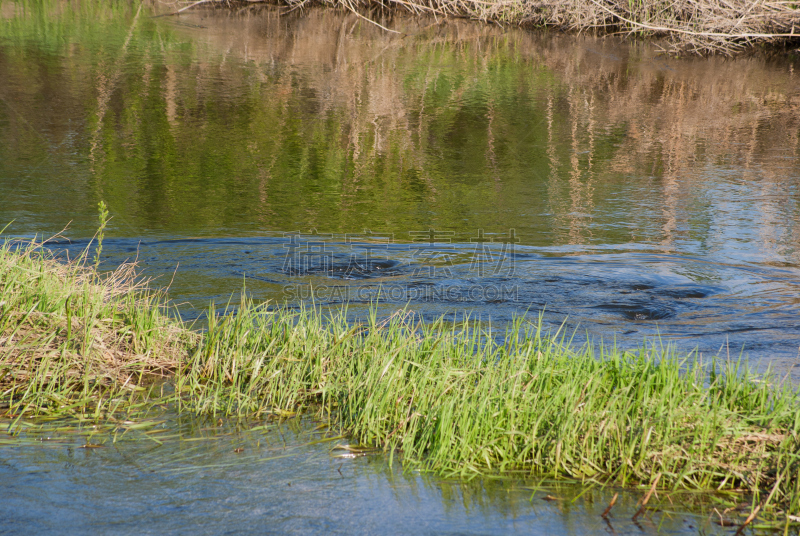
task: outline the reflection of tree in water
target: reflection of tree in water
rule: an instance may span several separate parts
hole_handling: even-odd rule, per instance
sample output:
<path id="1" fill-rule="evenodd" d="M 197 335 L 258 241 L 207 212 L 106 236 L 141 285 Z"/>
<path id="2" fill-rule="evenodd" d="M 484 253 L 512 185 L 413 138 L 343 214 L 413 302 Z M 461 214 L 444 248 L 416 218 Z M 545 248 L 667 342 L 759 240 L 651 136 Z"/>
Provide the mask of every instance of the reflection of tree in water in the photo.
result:
<path id="1" fill-rule="evenodd" d="M 25 107 L 25 120 L 51 136 L 91 136 L 91 154 L 104 160 L 89 181 L 91 195 L 106 197 L 114 211 L 137 228 L 159 227 L 178 232 L 220 228 L 284 230 L 298 225 L 347 233 L 366 227 L 403 234 L 426 226 L 455 229 L 465 237 L 479 228 L 498 231 L 517 227 L 526 243 L 555 244 L 653 242 L 672 252 L 685 241 L 707 244 L 724 238 L 731 195 L 753 200 L 749 204 L 736 201 L 735 220 L 750 226 L 766 255 L 795 255 L 799 208 L 786 179 L 797 176 L 799 97 L 789 63 L 771 63 L 763 58 L 673 60 L 660 57 L 641 45 L 619 46 L 612 41 L 528 33 L 459 21 L 433 26 L 396 17 L 393 22 L 406 36 L 385 33 L 349 14 L 313 10 L 303 15 L 281 17 L 270 11 L 247 15 L 195 13 L 177 20 L 139 20 L 126 53 L 123 44 L 134 14 L 104 19 L 94 33 L 113 35 L 104 42 L 106 57 L 124 52 L 123 70 L 113 71 L 120 64 L 60 51 L 44 60 L 32 51 L 12 55 L 3 48 L 2 74 L 18 80 L 2 96 L 30 103 L 35 86 L 23 66 L 45 61 L 62 67 L 42 74 L 58 99 L 69 102 L 56 121 L 93 124 L 99 132 L 46 130 L 47 116 L 34 106 Z M 0 133 L 5 142 L 23 127 L 13 113 Z M 91 74 L 84 79 L 68 76 L 75 69 Z M 91 93 L 107 108 L 89 105 Z M 22 151 L 35 151 L 33 137 Z"/>

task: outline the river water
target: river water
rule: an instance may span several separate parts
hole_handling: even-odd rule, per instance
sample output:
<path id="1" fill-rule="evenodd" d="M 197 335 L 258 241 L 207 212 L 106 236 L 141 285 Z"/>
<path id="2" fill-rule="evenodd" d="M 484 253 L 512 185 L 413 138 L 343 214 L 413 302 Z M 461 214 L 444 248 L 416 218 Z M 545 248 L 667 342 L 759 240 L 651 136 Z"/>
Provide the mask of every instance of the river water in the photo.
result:
<path id="1" fill-rule="evenodd" d="M 171 9 L 167 4 L 1 0 L 0 5 L 0 222 L 10 222 L 6 236 L 54 235 L 68 226 L 53 246 L 77 255 L 98 228 L 97 203 L 104 200 L 112 217 L 102 249 L 107 267 L 136 258 L 145 274 L 166 286 L 185 319 L 197 319 L 210 301 L 236 303 L 243 285 L 258 299 L 336 307 L 347 302 L 355 315 L 377 302 L 383 313 L 406 306 L 423 317 L 481 317 L 501 329 L 515 315 L 540 316 L 553 331 L 563 324 L 575 340 L 632 347 L 657 338 L 683 352 L 747 359 L 753 366 L 800 380 L 800 90 L 797 53 L 758 54 L 737 58 L 677 58 L 660 55 L 658 45 L 471 23 L 373 14 L 392 34 L 347 13 L 324 10 L 284 13 L 272 8 L 184 12 L 180 16 L 154 17 Z M 0 517 L 56 532 L 64 526 L 51 523 L 77 495 L 86 510 L 72 515 L 79 533 L 100 522 L 105 532 L 137 532 L 150 511 L 173 530 L 193 521 L 187 506 L 201 501 L 208 532 L 335 530 L 341 532 L 404 532 L 410 522 L 429 532 L 504 532 L 517 529 L 574 533 L 606 529 L 584 510 L 576 515 L 495 484 L 450 483 L 399 474 L 382 458 L 360 459 L 339 479 L 327 446 L 298 447 L 290 461 L 250 462 L 245 469 L 210 471 L 199 461 L 191 480 L 136 472 L 124 455 L 78 454 L 57 443 L 50 448 L 6 448 L 0 456 L 3 483 L 16 499 L 0 510 Z M 285 495 L 282 485 L 296 470 L 309 484 L 307 495 Z M 105 512 L 117 492 L 129 505 L 109 517 Z M 671 531 L 695 530 L 675 520 Z M 243 504 L 261 505 L 243 517 Z"/>

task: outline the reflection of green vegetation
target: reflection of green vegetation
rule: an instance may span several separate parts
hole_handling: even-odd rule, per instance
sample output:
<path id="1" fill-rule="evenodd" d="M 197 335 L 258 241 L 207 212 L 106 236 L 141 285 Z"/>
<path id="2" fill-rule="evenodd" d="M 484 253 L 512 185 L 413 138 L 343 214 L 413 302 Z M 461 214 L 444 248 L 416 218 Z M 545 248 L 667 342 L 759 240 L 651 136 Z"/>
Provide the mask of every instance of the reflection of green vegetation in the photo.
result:
<path id="1" fill-rule="evenodd" d="M 108 54 L 113 54 L 124 42 L 130 21 L 136 12 L 139 4 L 121 1 L 98 2 L 79 2 L 69 3 L 58 0 L 0 0 L 0 9 L 5 7 L 9 14 L 0 26 L 0 40 L 26 45 L 18 51 L 23 54 L 30 51 L 31 46 L 43 53 L 60 55 L 68 52 L 76 46 L 94 55 L 99 55 L 98 60 L 108 59 Z"/>
<path id="2" fill-rule="evenodd" d="M 46 75 L 48 85 L 74 99 L 73 123 L 86 125 L 77 133 L 92 196 L 105 198 L 119 222 L 141 229 L 157 226 L 194 232 L 199 229 L 249 225 L 279 230 L 301 227 L 353 233 L 366 227 L 404 234 L 423 225 L 465 229 L 464 218 L 470 219 L 469 233 L 482 226 L 500 231 L 518 225 L 514 212 L 547 213 L 547 196 L 529 194 L 543 191 L 543 179 L 551 172 L 545 145 L 548 135 L 543 101 L 536 96 L 543 89 L 558 87 L 551 72 L 515 57 L 514 43 L 498 38 L 483 63 L 468 60 L 485 53 L 481 45 L 443 43 L 430 49 L 421 41 L 395 53 L 392 60 L 404 75 L 395 78 L 395 70 L 376 65 L 370 75 L 378 76 L 384 88 L 396 88 L 400 95 L 386 95 L 370 90 L 367 72 L 356 72 L 339 91 L 366 96 L 358 103 L 336 102 L 320 112 L 319 83 L 302 73 L 280 72 L 261 77 L 262 66 L 220 60 L 190 42 L 181 43 L 167 24 L 142 17 L 131 31 L 135 10 L 126 4 L 103 6 L 84 1 L 82 13 L 53 16 L 54 8 L 37 7 L 38 17 L 21 17 L 2 38 L 28 44 L 10 71 L 24 80 L 23 64 L 35 63 L 34 49 L 48 49 L 48 62 L 71 62 L 84 73 L 89 84 L 63 79 L 69 73 L 56 69 Z M 86 44 L 92 55 L 66 53 L 69 43 Z M 36 41 L 50 19 L 59 35 Z M 557 150 L 566 162 L 569 146 L 562 143 Z M 127 50 L 120 52 L 129 31 L 134 33 Z M 375 111 L 376 101 L 387 103 L 391 109 Z M 604 154 L 595 154 L 595 165 L 602 161 Z M 41 143 L 33 138 L 26 151 Z M 87 26 L 87 19 L 102 21 Z M 527 201 L 538 206 L 519 206 Z"/>
<path id="3" fill-rule="evenodd" d="M 765 147 L 796 148 L 796 115 L 788 105 L 787 76 L 763 69 L 765 84 L 741 89 L 722 72 L 707 85 L 688 75 L 647 71 L 645 60 L 600 64 L 581 47 L 542 44 L 529 34 L 488 32 L 485 26 L 467 25 L 395 39 L 363 26 L 348 46 L 338 27 L 350 26 L 347 16 L 330 11 L 282 20 L 293 26 L 288 30 L 268 17 L 206 18 L 207 28 L 187 30 L 177 18 L 150 18 L 152 7 L 85 0 L 69 8 L 59 1 L 23 2 L 0 32 L 0 76 L 9 82 L 0 90 L 0 186 L 7 195 L 3 207 L 7 219 L 33 217 L 32 230 L 62 226 L 78 215 L 76 234 L 92 235 L 95 205 L 102 198 L 108 203 L 118 234 L 141 235 L 154 231 L 183 235 L 305 230 L 351 233 L 368 228 L 407 239 L 409 231 L 430 228 L 456 230 L 456 240 L 467 240 L 480 228 L 500 234 L 514 227 L 524 243 L 536 245 L 652 243 L 668 249 L 681 240 L 711 248 L 716 190 L 726 177 L 703 169 L 761 160 L 760 168 L 778 178 L 788 173 L 762 152 Z M 796 219 L 795 206 L 758 206 L 747 216 L 762 234 L 793 234 L 767 227 Z M 760 218 L 757 210 L 787 212 L 782 219 Z M 724 116 L 713 110 L 730 110 L 737 101 L 740 112 Z M 769 116 L 771 129 L 759 128 Z M 772 199 L 759 190 L 758 199 Z"/>

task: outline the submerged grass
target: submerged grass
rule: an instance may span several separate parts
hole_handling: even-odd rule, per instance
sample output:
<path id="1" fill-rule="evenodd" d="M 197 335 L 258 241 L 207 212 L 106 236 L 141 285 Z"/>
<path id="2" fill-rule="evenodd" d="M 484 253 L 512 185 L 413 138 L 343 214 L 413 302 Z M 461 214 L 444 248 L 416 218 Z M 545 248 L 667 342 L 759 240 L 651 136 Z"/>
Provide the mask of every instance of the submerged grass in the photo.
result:
<path id="1" fill-rule="evenodd" d="M 95 411 L 121 403 L 125 393 L 157 375 L 171 374 L 178 409 L 217 416 L 293 415 L 311 409 L 360 444 L 386 449 L 390 456 L 401 454 L 404 464 L 444 475 L 465 477 L 501 472 L 576 479 L 601 484 L 652 485 L 669 490 L 711 490 L 753 493 L 753 506 L 769 519 L 787 520 L 800 511 L 800 393 L 790 383 L 757 376 L 741 366 L 725 362 L 721 369 L 657 346 L 630 352 L 614 348 L 573 347 L 563 338 L 548 336 L 542 326 L 518 319 L 498 344 L 487 326 L 472 321 L 456 327 L 442 321 L 422 323 L 405 313 L 380 321 L 374 313 L 361 323 L 348 322 L 346 310 L 325 314 L 317 310 L 270 309 L 243 296 L 237 311 L 210 309 L 207 331 L 196 333 L 168 316 L 163 295 L 138 282 L 130 265 L 102 277 L 84 262 L 59 263 L 38 244 L 6 242 L 0 251 L 0 402 L 12 415 Z"/>

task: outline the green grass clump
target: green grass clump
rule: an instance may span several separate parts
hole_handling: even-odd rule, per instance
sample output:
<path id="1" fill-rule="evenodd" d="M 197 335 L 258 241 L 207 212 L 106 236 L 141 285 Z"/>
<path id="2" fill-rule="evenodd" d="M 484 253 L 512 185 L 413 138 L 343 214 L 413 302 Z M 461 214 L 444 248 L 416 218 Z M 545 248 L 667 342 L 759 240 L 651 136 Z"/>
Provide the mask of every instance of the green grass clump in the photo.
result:
<path id="1" fill-rule="evenodd" d="M 362 325 L 348 324 L 344 310 L 327 316 L 313 310 L 269 310 L 244 298 L 236 313 L 216 316 L 211 308 L 209 328 L 192 356 L 179 371 L 175 380 L 187 406 L 196 411 L 227 414 L 280 413 L 311 406 L 329 413 L 334 422 L 359 442 L 402 454 L 404 462 L 442 475 L 465 476 L 507 471 L 559 476 L 620 485 L 649 484 L 658 476 L 662 488 L 703 490 L 749 490 L 771 505 L 797 513 L 800 476 L 800 396 L 788 382 L 780 385 L 727 362 L 721 371 L 694 358 L 680 358 L 667 348 L 643 348 L 636 352 L 586 346 L 577 350 L 561 339 L 546 336 L 542 327 L 518 319 L 499 344 L 479 322 L 449 328 L 443 321 L 415 324 L 402 314 L 380 323 L 374 315 Z"/>
<path id="2" fill-rule="evenodd" d="M 97 407 L 100 400 L 139 386 L 148 379 L 169 373 L 176 368 L 193 335 L 167 315 L 163 293 L 152 291 L 136 276 L 133 265 L 124 265 L 110 273 L 100 276 L 94 267 L 86 265 L 85 254 L 75 262 L 67 263 L 57 261 L 41 242 L 6 240 L 0 247 L 0 408 L 5 407 L 8 414 L 53 414 L 80 408 Z"/>
<path id="3" fill-rule="evenodd" d="M 563 338 L 549 336 L 541 326 L 519 318 L 500 339 L 481 323 L 415 322 L 412 314 L 398 314 L 380 321 L 374 312 L 362 323 L 347 322 L 347 310 L 325 314 L 317 310 L 268 309 L 243 296 L 239 308 L 218 314 L 212 304 L 207 329 L 201 333 L 187 328 L 167 314 L 164 294 L 150 290 L 128 265 L 102 276 L 82 257 L 68 264 L 55 259 L 37 242 L 5 242 L 0 249 L 0 405 L 7 416 L 80 414 L 82 419 L 114 414 L 126 397 L 141 406 L 141 396 L 164 397 L 141 389 L 153 377 L 170 375 L 174 388 L 169 397 L 181 409 L 205 414 L 256 417 L 265 414 L 288 416 L 311 409 L 357 442 L 401 455 L 405 464 L 444 475 L 466 477 L 491 473 L 563 477 L 604 484 L 658 485 L 658 489 L 750 492 L 763 517 L 800 513 L 800 394 L 795 386 L 726 362 L 720 368 L 662 347 L 643 347 L 635 353 L 614 348 L 575 347 Z"/>

